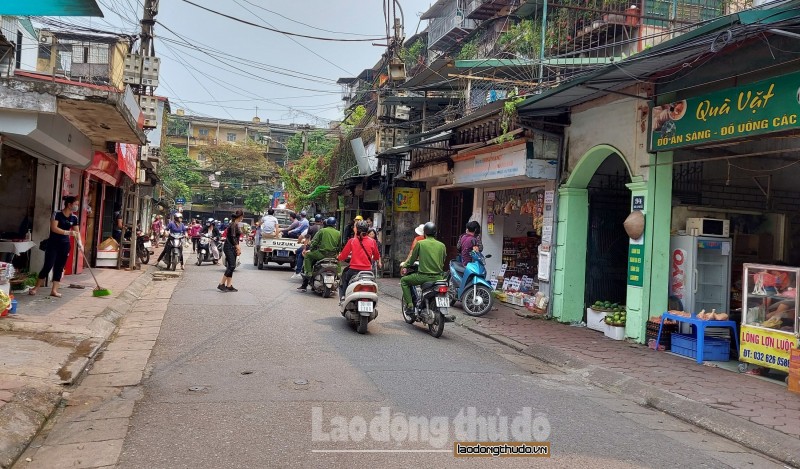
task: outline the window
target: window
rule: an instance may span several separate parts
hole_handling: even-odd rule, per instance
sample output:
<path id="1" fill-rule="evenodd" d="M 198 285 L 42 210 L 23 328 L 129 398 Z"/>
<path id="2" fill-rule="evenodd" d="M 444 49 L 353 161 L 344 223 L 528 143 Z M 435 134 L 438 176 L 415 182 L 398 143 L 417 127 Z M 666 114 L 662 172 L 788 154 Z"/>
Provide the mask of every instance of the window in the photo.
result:
<path id="1" fill-rule="evenodd" d="M 16 52 L 16 62 L 15 64 L 16 68 L 21 68 L 22 48 L 22 44 L 23 36 L 21 31 L 17 31 Z"/>
<path id="2" fill-rule="evenodd" d="M 40 44 L 39 47 L 38 58 L 42 59 L 47 60 L 49 61 L 51 57 L 51 45 L 47 44 Z"/>
<path id="3" fill-rule="evenodd" d="M 197 161 L 200 162 L 205 162 L 206 160 L 206 158 L 204 154 L 202 153 L 198 153 L 197 157 Z"/>
<path id="4" fill-rule="evenodd" d="M 209 129 L 204 128 L 200 128 L 199 130 L 198 128 L 198 135 L 202 137 L 207 137 L 209 134 Z"/>
<path id="5" fill-rule="evenodd" d="M 227 133 L 227 141 L 231 142 L 235 142 L 236 140 L 236 133 L 232 133 L 231 132 Z"/>

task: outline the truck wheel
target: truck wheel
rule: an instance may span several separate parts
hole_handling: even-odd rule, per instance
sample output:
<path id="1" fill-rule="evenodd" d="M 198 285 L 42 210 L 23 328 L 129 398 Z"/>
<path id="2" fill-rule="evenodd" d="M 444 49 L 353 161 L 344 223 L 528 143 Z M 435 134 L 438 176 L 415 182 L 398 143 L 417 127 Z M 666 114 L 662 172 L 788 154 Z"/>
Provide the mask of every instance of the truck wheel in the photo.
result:
<path id="1" fill-rule="evenodd" d="M 258 270 L 263 270 L 264 268 L 263 256 L 259 256 L 258 258 L 257 265 Z"/>

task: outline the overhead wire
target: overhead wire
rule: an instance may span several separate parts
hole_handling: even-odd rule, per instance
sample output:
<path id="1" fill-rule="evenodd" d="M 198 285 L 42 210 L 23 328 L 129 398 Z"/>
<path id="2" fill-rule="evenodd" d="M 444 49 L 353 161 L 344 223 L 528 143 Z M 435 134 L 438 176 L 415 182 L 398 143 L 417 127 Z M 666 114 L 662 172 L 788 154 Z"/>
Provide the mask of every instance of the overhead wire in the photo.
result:
<path id="1" fill-rule="evenodd" d="M 188 0 L 182 0 L 184 2 L 217 15 L 251 26 L 287 35 L 316 40 L 340 42 L 368 42 L 386 39 L 384 38 L 369 38 L 359 39 L 337 38 L 331 38 L 307 35 L 285 31 L 251 22 L 203 6 Z"/>
<path id="2" fill-rule="evenodd" d="M 249 4 L 255 7 L 281 17 L 291 22 L 297 23 L 310 28 L 326 32 L 337 34 L 349 35 L 358 36 L 373 37 L 374 35 L 361 34 L 357 33 L 337 31 L 316 27 L 300 21 L 295 20 L 291 18 L 269 9 L 262 6 L 254 3 L 248 0 L 243 0 L 244 2 Z"/>

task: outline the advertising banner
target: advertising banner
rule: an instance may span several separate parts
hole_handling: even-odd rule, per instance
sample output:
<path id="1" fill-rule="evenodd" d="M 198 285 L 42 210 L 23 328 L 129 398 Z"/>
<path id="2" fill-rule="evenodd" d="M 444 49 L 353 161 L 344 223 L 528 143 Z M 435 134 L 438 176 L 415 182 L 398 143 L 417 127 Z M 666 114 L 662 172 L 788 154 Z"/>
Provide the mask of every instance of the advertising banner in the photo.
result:
<path id="1" fill-rule="evenodd" d="M 792 350 L 796 348 L 796 340 L 793 333 L 766 329 L 742 324 L 740 342 L 740 360 L 745 362 L 783 371 L 788 372 Z"/>
<path id="2" fill-rule="evenodd" d="M 418 212 L 420 209 L 420 205 L 419 188 L 395 188 L 394 195 L 394 210 L 397 212 Z"/>
<path id="3" fill-rule="evenodd" d="M 649 149 L 654 152 L 727 140 L 800 128 L 798 117 L 800 113 L 800 72 L 780 76 L 746 85 L 727 89 L 704 95 L 655 107 L 652 111 L 652 123 Z"/>

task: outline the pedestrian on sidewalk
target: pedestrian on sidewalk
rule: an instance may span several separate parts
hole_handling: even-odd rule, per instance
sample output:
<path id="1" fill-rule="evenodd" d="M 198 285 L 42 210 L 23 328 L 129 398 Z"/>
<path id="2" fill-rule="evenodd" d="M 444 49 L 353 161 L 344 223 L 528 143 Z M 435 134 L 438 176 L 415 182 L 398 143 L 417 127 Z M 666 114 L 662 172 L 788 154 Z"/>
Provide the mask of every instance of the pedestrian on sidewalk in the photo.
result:
<path id="1" fill-rule="evenodd" d="M 160 243 L 164 227 L 161 214 L 155 216 L 155 218 L 151 225 L 151 239 L 153 243 L 153 248 L 158 248 Z"/>
<path id="2" fill-rule="evenodd" d="M 197 219 L 193 219 L 192 223 L 189 228 L 189 233 L 192 240 L 192 252 L 194 253 L 198 251 L 199 249 L 200 234 L 202 230 L 202 226 Z"/>
<path id="3" fill-rule="evenodd" d="M 240 223 L 243 217 L 243 213 L 241 209 L 237 209 L 232 215 L 230 223 L 226 231 L 225 243 L 223 249 L 225 256 L 225 260 L 226 270 L 218 287 L 219 290 L 224 292 L 229 291 L 234 292 L 238 291 L 232 284 L 232 276 L 237 264 L 237 258 L 241 253 L 241 249 L 239 245 L 241 232 Z"/>
<path id="4" fill-rule="evenodd" d="M 64 196 L 63 200 L 64 206 L 62 210 L 54 213 L 51 219 L 50 234 L 46 242 L 44 265 L 39 273 L 36 285 L 29 292 L 30 296 L 37 294 L 48 275 L 53 271 L 53 279 L 50 296 L 57 297 L 62 296 L 58 291 L 71 246 L 71 237 L 79 236 L 78 227 L 78 218 L 75 214 L 79 209 L 79 204 L 76 196 Z"/>

